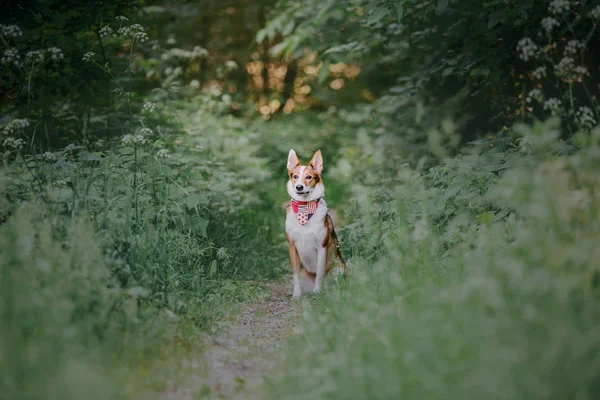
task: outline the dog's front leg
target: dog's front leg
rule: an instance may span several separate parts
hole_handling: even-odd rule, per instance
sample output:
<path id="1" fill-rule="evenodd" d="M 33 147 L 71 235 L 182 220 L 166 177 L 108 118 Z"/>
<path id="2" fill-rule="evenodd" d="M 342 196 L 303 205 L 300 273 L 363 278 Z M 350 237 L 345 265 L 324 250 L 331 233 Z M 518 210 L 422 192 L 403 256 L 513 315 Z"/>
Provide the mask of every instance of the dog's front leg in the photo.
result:
<path id="1" fill-rule="evenodd" d="M 315 283 L 314 287 L 313 292 L 316 293 L 320 292 L 321 290 L 323 279 L 325 274 L 326 260 L 327 253 L 326 248 L 319 248 L 317 255 L 317 267 Z"/>
<path id="2" fill-rule="evenodd" d="M 290 241 L 289 251 L 291 264 L 292 264 L 293 278 L 293 298 L 297 298 L 301 296 L 301 291 L 299 278 L 300 266 L 300 261 L 298 252 L 294 243 Z"/>

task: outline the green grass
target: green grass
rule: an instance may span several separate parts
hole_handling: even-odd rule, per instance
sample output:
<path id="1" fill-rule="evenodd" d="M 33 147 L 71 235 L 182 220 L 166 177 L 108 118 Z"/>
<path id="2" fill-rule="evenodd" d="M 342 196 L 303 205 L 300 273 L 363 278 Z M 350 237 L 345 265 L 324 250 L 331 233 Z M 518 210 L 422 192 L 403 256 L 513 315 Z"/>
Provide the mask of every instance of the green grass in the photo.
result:
<path id="1" fill-rule="evenodd" d="M 553 123 L 529 128 L 521 127 L 519 131 L 535 144 L 533 154 L 516 157 L 513 167 L 482 185 L 479 178 L 465 185 L 464 176 L 476 178 L 482 168 L 475 165 L 490 157 L 459 157 L 423 175 L 404 167 L 388 183 L 388 197 L 382 196 L 378 187 L 365 187 L 365 195 L 351 198 L 361 205 L 352 225 L 343 231 L 342 244 L 354 250 L 352 279 L 308 303 L 303 322 L 303 334 L 293 339 L 283 367 L 266 390 L 269 398 L 310 399 L 345 398 L 473 399 L 596 398 L 600 389 L 600 305 L 595 277 L 598 272 L 597 240 L 600 236 L 600 203 L 596 175 L 599 154 L 597 145 L 588 146 L 571 156 L 553 157 L 550 137 L 557 135 Z M 461 183 L 461 190 L 447 197 L 440 213 L 439 199 L 449 187 Z M 473 184 L 481 189 L 474 196 L 460 196 L 473 189 Z M 361 238 L 362 245 L 347 244 Z"/>

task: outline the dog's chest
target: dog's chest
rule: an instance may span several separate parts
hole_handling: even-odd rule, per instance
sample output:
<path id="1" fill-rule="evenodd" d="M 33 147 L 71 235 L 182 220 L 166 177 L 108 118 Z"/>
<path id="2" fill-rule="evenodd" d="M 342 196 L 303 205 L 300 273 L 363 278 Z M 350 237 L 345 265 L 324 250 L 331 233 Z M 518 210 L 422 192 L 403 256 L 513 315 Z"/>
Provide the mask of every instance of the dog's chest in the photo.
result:
<path id="1" fill-rule="evenodd" d="M 317 259 L 318 251 L 324 249 L 323 244 L 327 234 L 327 230 L 324 224 L 324 219 L 327 212 L 327 206 L 320 204 L 312 218 L 304 225 L 299 222 L 296 216 L 292 211 L 288 212 L 286 219 L 286 233 L 295 246 L 298 252 L 302 266 L 309 272 L 316 273 L 317 265 Z"/>

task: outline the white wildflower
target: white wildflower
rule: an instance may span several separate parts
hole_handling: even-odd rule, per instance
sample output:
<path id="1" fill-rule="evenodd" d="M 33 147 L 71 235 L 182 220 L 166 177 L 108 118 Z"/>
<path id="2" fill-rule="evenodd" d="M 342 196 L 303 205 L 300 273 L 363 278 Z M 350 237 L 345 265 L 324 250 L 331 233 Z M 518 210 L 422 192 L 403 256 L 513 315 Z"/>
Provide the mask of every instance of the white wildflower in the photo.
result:
<path id="1" fill-rule="evenodd" d="M 50 152 L 46 152 L 42 155 L 42 159 L 46 162 L 52 162 L 56 161 L 56 156 L 54 153 Z"/>
<path id="2" fill-rule="evenodd" d="M 594 118 L 594 114 L 591 108 L 584 106 L 580 107 L 579 106 L 578 112 L 577 110 L 576 115 L 580 123 L 584 128 L 589 129 L 590 129 L 596 125 L 596 121 Z"/>
<path id="3" fill-rule="evenodd" d="M 141 134 L 138 134 L 132 137 L 134 138 L 132 139 L 135 144 L 137 144 L 141 145 L 147 143 L 147 139 Z"/>
<path id="4" fill-rule="evenodd" d="M 232 99 L 230 95 L 228 94 L 224 94 L 221 98 L 224 104 L 229 105 L 233 104 L 232 103 Z"/>
<path id="5" fill-rule="evenodd" d="M 26 61 L 32 62 L 34 63 L 43 62 L 44 60 L 44 51 L 40 50 L 34 50 L 28 52 L 25 57 Z"/>
<path id="6" fill-rule="evenodd" d="M 558 99 L 554 98 L 551 98 L 544 102 L 544 110 L 548 110 L 551 111 L 552 115 L 556 115 L 558 112 L 562 110 L 562 101 Z"/>
<path id="7" fill-rule="evenodd" d="M 173 58 L 181 60 L 193 60 L 203 58 L 209 55 L 207 50 L 199 46 L 195 46 L 193 50 L 187 50 L 178 48 L 174 48 L 170 49 L 161 55 L 161 59 L 164 61 L 167 61 Z"/>
<path id="8" fill-rule="evenodd" d="M 168 38 L 166 42 L 168 45 L 172 45 L 176 44 L 176 39 L 172 37 Z"/>
<path id="9" fill-rule="evenodd" d="M 547 17 L 542 19 L 541 23 L 544 30 L 549 34 L 555 26 L 556 27 L 561 26 L 558 20 L 554 18 L 550 17 Z"/>
<path id="10" fill-rule="evenodd" d="M 580 66 L 578 66 L 573 69 L 573 72 L 579 76 L 588 75 L 589 75 L 589 73 L 586 67 Z"/>
<path id="11" fill-rule="evenodd" d="M 99 34 L 101 38 L 102 38 L 114 35 L 114 32 L 110 25 L 107 25 L 105 26 L 99 30 Z"/>
<path id="12" fill-rule="evenodd" d="M 526 101 L 528 103 L 530 103 L 534 100 L 541 102 L 543 99 L 543 95 L 541 90 L 537 88 L 533 89 L 527 94 Z"/>
<path id="13" fill-rule="evenodd" d="M 145 127 L 139 130 L 138 134 L 143 135 L 152 135 L 153 133 L 153 131 L 149 128 Z"/>
<path id="14" fill-rule="evenodd" d="M 89 52 L 85 53 L 82 59 L 82 61 L 87 62 L 92 62 L 94 57 L 95 57 L 96 53 L 92 52 Z"/>
<path id="15" fill-rule="evenodd" d="M 51 47 L 47 49 L 47 53 L 51 60 L 56 61 L 58 61 L 64 59 L 64 55 L 61 49 L 56 47 Z"/>
<path id="16" fill-rule="evenodd" d="M 532 73 L 533 75 L 536 79 L 541 79 L 546 77 L 547 73 L 547 68 L 544 66 L 536 68 Z"/>
<path id="17" fill-rule="evenodd" d="M 151 102 L 145 102 L 143 105 L 142 109 L 142 113 L 146 114 L 150 114 L 154 112 L 155 110 L 155 103 Z"/>
<path id="18" fill-rule="evenodd" d="M 4 133 L 8 135 L 13 134 L 19 132 L 30 125 L 30 123 L 28 119 L 13 119 L 4 129 Z"/>
<path id="19" fill-rule="evenodd" d="M 11 64 L 19 68 L 22 64 L 21 59 L 21 57 L 16 48 L 9 48 L 7 49 L 6 49 L 0 61 L 1 64 L 11 65 Z"/>
<path id="20" fill-rule="evenodd" d="M 564 0 L 552 0 L 549 5 L 549 12 L 552 14 L 557 15 L 567 11 L 569 11 L 571 6 L 570 1 Z"/>
<path id="21" fill-rule="evenodd" d="M 235 70 L 238 68 L 238 64 L 234 61 L 231 60 L 227 61 L 226 60 L 225 65 L 226 69 L 232 71 L 230 70 Z"/>
<path id="22" fill-rule="evenodd" d="M 25 143 L 23 139 L 8 137 L 10 138 L 6 138 L 3 142 L 3 147 L 9 149 L 17 150 L 22 148 L 24 144 Z"/>
<path id="23" fill-rule="evenodd" d="M 588 16 L 593 19 L 600 19 L 600 5 L 598 6 L 597 6 L 588 13 Z"/>
<path id="24" fill-rule="evenodd" d="M 121 22 L 125 22 L 128 21 L 128 18 L 124 16 L 120 15 L 120 16 L 115 17 L 115 19 Z"/>
<path id="25" fill-rule="evenodd" d="M 130 37 L 135 41 L 144 42 L 148 40 L 148 37 L 143 28 L 140 24 L 133 24 L 129 26 L 124 26 L 118 29 L 117 33 L 122 36 Z"/>
<path id="26" fill-rule="evenodd" d="M 200 87 L 200 82 L 198 80 L 194 79 L 195 80 L 191 80 L 189 83 L 190 88 L 195 89 L 199 89 Z"/>
<path id="27" fill-rule="evenodd" d="M 583 49 L 584 48 L 584 44 L 578 40 L 571 40 L 569 41 L 568 41 L 564 51 L 565 51 L 565 54 L 569 54 L 573 55 L 577 53 L 579 49 Z"/>
<path id="28" fill-rule="evenodd" d="M 183 71 L 182 67 L 179 66 L 177 67 L 173 70 L 173 75 L 178 76 L 182 74 L 183 72 Z"/>
<path id="29" fill-rule="evenodd" d="M 221 96 L 221 91 L 218 87 L 213 85 L 214 86 L 211 86 L 209 90 L 209 94 L 213 96 Z"/>
<path id="30" fill-rule="evenodd" d="M 0 23 L 0 36 L 6 38 L 14 38 L 19 37 L 23 35 L 22 30 L 16 25 L 1 25 Z"/>
<path id="31" fill-rule="evenodd" d="M 569 74 L 574 68 L 574 59 L 571 57 L 566 56 L 561 59 L 559 63 L 555 66 L 555 71 L 556 75 L 561 76 L 565 76 Z"/>
<path id="32" fill-rule="evenodd" d="M 157 151 L 156 155 L 158 158 L 162 158 L 165 159 L 170 157 L 170 152 L 166 149 L 161 149 Z"/>
<path id="33" fill-rule="evenodd" d="M 127 145 L 133 143 L 133 135 L 129 134 L 125 134 L 121 139 L 121 141 L 123 145 Z"/>
<path id="34" fill-rule="evenodd" d="M 519 51 L 519 56 L 523 61 L 527 61 L 535 56 L 535 54 L 538 49 L 537 45 L 529 38 L 523 38 L 518 42 L 517 51 Z"/>
<path id="35" fill-rule="evenodd" d="M 167 76 L 171 75 L 173 72 L 173 68 L 171 67 L 167 67 L 164 71 L 164 75 Z"/>
<path id="36" fill-rule="evenodd" d="M 64 151 L 69 152 L 75 150 L 75 145 L 71 143 L 67 145 L 64 149 Z"/>

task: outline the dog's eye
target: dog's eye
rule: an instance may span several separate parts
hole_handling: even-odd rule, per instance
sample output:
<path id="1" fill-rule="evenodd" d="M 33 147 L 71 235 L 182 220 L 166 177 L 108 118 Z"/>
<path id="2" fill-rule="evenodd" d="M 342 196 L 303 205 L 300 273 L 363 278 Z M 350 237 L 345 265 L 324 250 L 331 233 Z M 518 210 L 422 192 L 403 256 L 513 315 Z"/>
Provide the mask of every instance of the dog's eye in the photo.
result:
<path id="1" fill-rule="evenodd" d="M 306 179 L 309 180 L 313 178 L 311 176 L 307 176 Z"/>
<path id="2" fill-rule="evenodd" d="M 293 178 L 294 179 L 298 179 L 298 175 L 294 175 Z"/>

